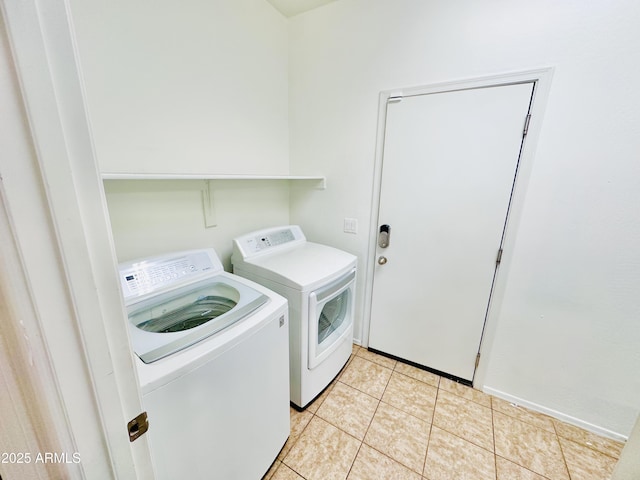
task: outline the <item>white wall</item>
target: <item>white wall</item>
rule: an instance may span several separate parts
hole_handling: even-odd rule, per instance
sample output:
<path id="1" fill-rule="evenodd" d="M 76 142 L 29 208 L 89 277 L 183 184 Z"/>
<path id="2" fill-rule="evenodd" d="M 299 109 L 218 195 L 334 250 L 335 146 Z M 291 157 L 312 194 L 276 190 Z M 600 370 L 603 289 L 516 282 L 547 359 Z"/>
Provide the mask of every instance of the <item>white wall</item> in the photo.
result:
<path id="1" fill-rule="evenodd" d="M 194 180 L 166 181 L 151 180 L 147 181 L 116 180 L 104 182 L 118 262 L 126 261 L 146 256 L 181 250 L 214 247 L 226 270 L 231 271 L 230 258 L 233 238 L 256 229 L 289 223 L 289 189 L 286 181 L 263 180 L 239 181 L 231 180 L 213 181 L 212 186 L 214 210 L 217 223 L 215 227 L 206 228 L 203 210 L 202 190 L 205 185 L 203 181 Z"/>
<path id="2" fill-rule="evenodd" d="M 104 1 L 70 0 L 98 159 L 102 172 L 143 172 L 241 174 L 288 174 L 287 51 L 286 19 L 264 0 L 166 0 Z"/>
<path id="3" fill-rule="evenodd" d="M 494 315 L 484 361 L 484 388 L 553 412 L 596 430 L 627 436 L 640 408 L 640 306 L 637 298 L 640 284 L 640 218 L 637 213 L 640 202 L 640 108 L 640 53 L 637 26 L 640 22 L 640 5 L 634 1 L 508 1 L 343 0 L 290 19 L 289 98 L 292 172 L 301 174 L 322 164 L 328 179 L 328 190 L 299 199 L 292 194 L 292 221 L 300 223 L 309 237 L 359 254 L 361 273 L 366 264 L 379 91 L 549 66 L 555 67 L 548 105 L 517 224 L 509 233 L 515 246 L 500 270 L 508 285 Z M 361 227 L 357 236 L 342 233 L 342 221 L 345 216 L 356 217 Z M 364 297 L 360 298 L 359 312 L 362 316 Z M 362 317 L 356 335 L 362 336 Z"/>
<path id="4" fill-rule="evenodd" d="M 97 157 L 102 171 L 138 173 L 260 174 L 281 175 L 289 174 L 288 139 L 288 60 L 286 19 L 264 0 L 112 1 L 108 2 L 71 0 Z M 278 181 L 214 181 L 214 201 L 217 226 L 205 229 L 201 193 L 204 183 L 199 181 L 143 181 L 106 181 L 106 191 L 117 254 L 119 261 L 176 250 L 214 246 L 228 270 L 232 237 L 258 228 L 289 223 L 288 183 Z"/>

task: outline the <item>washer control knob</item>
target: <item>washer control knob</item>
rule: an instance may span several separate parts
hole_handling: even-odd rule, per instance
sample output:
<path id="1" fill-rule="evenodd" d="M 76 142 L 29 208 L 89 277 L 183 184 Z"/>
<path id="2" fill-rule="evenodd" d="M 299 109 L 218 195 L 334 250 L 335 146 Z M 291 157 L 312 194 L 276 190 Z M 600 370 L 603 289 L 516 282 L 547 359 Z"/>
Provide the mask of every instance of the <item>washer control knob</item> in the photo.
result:
<path id="1" fill-rule="evenodd" d="M 378 264 L 381 265 L 385 265 L 387 262 L 387 258 L 383 256 L 380 256 L 378 259 Z"/>

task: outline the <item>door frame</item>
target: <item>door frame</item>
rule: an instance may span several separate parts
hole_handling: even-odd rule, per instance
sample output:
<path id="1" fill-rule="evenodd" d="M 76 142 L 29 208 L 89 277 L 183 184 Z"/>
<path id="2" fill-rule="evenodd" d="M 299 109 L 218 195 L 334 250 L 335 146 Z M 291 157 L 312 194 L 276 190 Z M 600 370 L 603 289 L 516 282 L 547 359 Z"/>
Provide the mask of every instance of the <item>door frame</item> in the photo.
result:
<path id="1" fill-rule="evenodd" d="M 9 108 L 7 121 L 15 134 L 7 138 L 9 155 L 0 157 L 0 181 L 2 185 L 2 205 L 6 211 L 28 295 L 11 296 L 17 312 L 33 309 L 35 318 L 23 322 L 13 317 L 12 328 L 24 335 L 34 354 L 22 353 L 24 362 L 42 361 L 30 380 L 56 386 L 46 399 L 51 421 L 39 434 L 57 438 L 68 457 L 78 452 L 80 462 L 68 464 L 68 478 L 154 478 L 149 448 L 145 435 L 130 444 L 127 422 L 142 412 L 142 405 L 133 356 L 129 344 L 126 314 L 117 277 L 117 264 L 102 182 L 93 145 L 71 17 L 66 0 L 0 0 L 1 16 L 0 23 L 2 70 L 7 73 L 7 82 L 0 91 Z"/>
<path id="2" fill-rule="evenodd" d="M 481 357 L 474 376 L 474 386 L 483 384 L 486 373 L 488 354 L 491 349 L 506 285 L 507 274 L 510 266 L 516 238 L 515 234 L 520 219 L 539 135 L 553 75 L 554 67 L 544 67 L 537 69 L 437 83 L 422 86 L 382 91 L 379 95 L 378 114 L 371 207 L 371 214 L 369 224 L 369 237 L 366 260 L 362 347 L 368 347 L 372 304 L 377 232 L 379 215 L 387 108 L 388 103 L 404 97 L 507 85 L 511 84 L 535 82 L 535 86 L 532 98 L 531 117 L 521 154 L 511 202 L 504 231 L 503 255 L 495 278 L 480 346 Z"/>

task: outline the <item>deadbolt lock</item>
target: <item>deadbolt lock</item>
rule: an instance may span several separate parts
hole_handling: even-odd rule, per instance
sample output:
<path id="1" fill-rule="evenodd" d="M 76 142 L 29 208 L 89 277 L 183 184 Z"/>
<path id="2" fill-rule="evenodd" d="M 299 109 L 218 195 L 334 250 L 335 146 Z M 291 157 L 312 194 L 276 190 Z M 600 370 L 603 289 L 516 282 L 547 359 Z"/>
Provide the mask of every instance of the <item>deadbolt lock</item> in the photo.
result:
<path id="1" fill-rule="evenodd" d="M 379 230 L 378 239 L 378 246 L 381 248 L 386 248 L 389 246 L 390 240 L 390 225 L 386 224 L 380 226 Z"/>

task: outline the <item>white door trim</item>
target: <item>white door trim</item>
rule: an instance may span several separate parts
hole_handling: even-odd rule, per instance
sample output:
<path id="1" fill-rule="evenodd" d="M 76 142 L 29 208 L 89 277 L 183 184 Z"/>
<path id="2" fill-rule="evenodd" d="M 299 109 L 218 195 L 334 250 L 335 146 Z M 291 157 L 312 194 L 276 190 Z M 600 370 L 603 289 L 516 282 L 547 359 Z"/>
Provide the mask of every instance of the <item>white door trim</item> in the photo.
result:
<path id="1" fill-rule="evenodd" d="M 0 266 L 0 366 L 0 408 L 2 412 L 0 443 L 0 451 L 3 455 L 1 473 L 9 478 L 82 478 L 81 466 L 73 462 L 73 455 L 76 451 L 59 393 L 59 386 L 50 364 L 39 321 L 30 293 L 28 282 L 7 211 L 3 186 L 0 181 Z M 70 464 L 61 464 L 38 462 L 38 455 L 48 452 L 69 453 L 71 460 Z M 3 138 L 0 133 L 0 143 L 6 145 Z"/>
<path id="2" fill-rule="evenodd" d="M 527 71 L 507 73 L 483 77 L 458 80 L 416 87 L 383 91 L 379 96 L 378 117 L 370 220 L 369 239 L 366 261 L 362 347 L 368 347 L 375 266 L 375 258 L 382 174 L 387 103 L 397 97 L 403 97 L 519 83 L 536 82 L 531 113 L 531 120 L 521 155 L 519 169 L 508 219 L 505 230 L 504 253 L 500 266 L 503 273 L 497 277 L 496 283 L 487 318 L 481 349 L 482 354 L 490 352 L 495 330 L 495 326 L 503 294 L 515 239 L 511 232 L 515 232 L 520 215 L 533 160 L 535 147 L 540 132 L 544 111 L 549 93 L 553 70 L 552 66 Z M 483 354 L 474 379 L 474 385 L 482 385 L 486 371 L 488 355 Z"/>
<path id="3" fill-rule="evenodd" d="M 9 141 L 13 156 L 0 157 L 0 168 L 5 196 L 4 201 L 22 260 L 43 340 L 55 379 L 68 430 L 81 457 L 80 474 L 86 478 L 152 478 L 151 460 L 145 436 L 130 444 L 126 423 L 141 412 L 142 406 L 126 325 L 126 317 L 117 279 L 117 267 L 102 184 L 94 154 L 69 8 L 65 0 L 1 0 L 3 18 L 11 48 L 2 50 L 8 74 L 17 76 L 20 89 L 8 94 L 15 110 L 7 121 L 20 125 L 23 138 Z"/>

